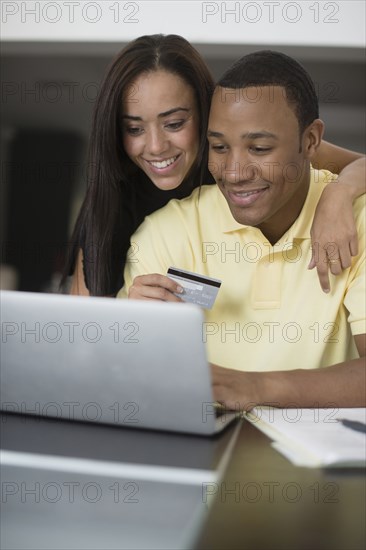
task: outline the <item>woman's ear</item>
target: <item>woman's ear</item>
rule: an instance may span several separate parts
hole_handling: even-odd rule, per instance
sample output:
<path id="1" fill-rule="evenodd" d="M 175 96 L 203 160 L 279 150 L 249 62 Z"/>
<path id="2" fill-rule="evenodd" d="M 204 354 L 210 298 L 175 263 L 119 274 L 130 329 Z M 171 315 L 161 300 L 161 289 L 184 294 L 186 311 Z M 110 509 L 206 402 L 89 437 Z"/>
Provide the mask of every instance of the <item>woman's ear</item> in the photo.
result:
<path id="1" fill-rule="evenodd" d="M 304 133 L 304 151 L 307 157 L 307 158 L 311 159 L 315 154 L 317 150 L 320 145 L 324 131 L 324 122 L 320 119 L 315 119 L 306 129 Z"/>

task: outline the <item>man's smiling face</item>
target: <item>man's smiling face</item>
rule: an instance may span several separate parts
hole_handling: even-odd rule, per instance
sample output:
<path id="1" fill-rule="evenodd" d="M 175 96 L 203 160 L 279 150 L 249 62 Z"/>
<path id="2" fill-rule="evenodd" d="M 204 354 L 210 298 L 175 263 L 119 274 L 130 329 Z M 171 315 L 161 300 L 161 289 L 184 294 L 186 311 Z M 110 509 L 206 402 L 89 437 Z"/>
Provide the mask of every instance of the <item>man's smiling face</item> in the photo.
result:
<path id="1" fill-rule="evenodd" d="M 217 87 L 214 94 L 211 107 L 208 130 L 209 150 L 209 168 L 227 201 L 232 214 L 238 223 L 258 227 L 269 240 L 276 242 L 293 223 L 298 216 L 306 198 L 309 182 L 309 169 L 307 141 L 308 129 L 300 136 L 299 123 L 292 106 L 287 102 L 285 89 L 279 86 L 262 86 L 237 90 Z"/>

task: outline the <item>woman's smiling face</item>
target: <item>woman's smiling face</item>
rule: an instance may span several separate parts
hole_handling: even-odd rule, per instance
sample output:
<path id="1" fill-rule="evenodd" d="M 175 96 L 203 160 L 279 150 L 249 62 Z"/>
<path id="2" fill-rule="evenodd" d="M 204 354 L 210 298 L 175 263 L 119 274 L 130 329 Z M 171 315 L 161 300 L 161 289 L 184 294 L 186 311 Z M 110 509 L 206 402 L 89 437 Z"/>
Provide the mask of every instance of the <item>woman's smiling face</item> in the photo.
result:
<path id="1" fill-rule="evenodd" d="M 195 161 L 199 147 L 199 117 L 193 88 L 177 75 L 162 70 L 144 73 L 133 82 L 123 102 L 122 118 L 123 130 L 123 144 L 126 154 L 140 168 L 160 190 L 169 190 L 177 188 L 182 182 Z"/>

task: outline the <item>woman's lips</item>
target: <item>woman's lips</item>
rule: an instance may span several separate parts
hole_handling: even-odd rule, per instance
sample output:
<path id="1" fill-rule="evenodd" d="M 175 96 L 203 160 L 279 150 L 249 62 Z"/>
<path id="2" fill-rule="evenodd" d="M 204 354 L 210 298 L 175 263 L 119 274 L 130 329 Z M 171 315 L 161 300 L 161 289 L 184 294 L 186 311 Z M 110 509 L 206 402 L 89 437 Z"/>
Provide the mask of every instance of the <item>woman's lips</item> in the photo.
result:
<path id="1" fill-rule="evenodd" d="M 177 155 L 165 159 L 160 161 L 156 161 L 148 160 L 144 159 L 149 166 L 152 171 L 157 174 L 165 174 L 173 170 L 176 166 L 180 159 L 181 155 Z"/>

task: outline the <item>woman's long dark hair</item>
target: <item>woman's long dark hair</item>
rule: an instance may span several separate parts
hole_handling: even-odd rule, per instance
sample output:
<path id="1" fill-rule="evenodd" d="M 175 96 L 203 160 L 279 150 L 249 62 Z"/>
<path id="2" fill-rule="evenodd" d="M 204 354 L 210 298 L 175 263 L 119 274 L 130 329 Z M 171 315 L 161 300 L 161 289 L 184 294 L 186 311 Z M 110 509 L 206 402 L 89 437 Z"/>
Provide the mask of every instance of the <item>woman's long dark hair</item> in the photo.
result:
<path id="1" fill-rule="evenodd" d="M 102 83 L 95 108 L 89 145 L 87 191 L 73 232 L 68 260 L 65 269 L 63 280 L 75 270 L 79 249 L 83 251 L 84 279 L 91 295 L 115 295 L 123 283 L 123 273 L 130 237 L 146 215 L 167 203 L 172 198 L 181 198 L 190 194 L 193 189 L 201 184 L 214 182 L 207 169 L 206 133 L 210 103 L 214 85 L 212 77 L 202 57 L 185 39 L 177 35 L 151 35 L 138 38 L 127 45 L 118 55 L 110 66 Z M 142 74 L 161 69 L 177 75 L 194 89 L 199 117 L 199 147 L 197 157 L 181 185 L 173 191 L 160 191 L 128 157 L 123 149 L 121 120 L 122 98 L 131 88 L 132 83 Z M 136 200 L 136 196 L 142 184 L 150 196 L 149 204 Z"/>

